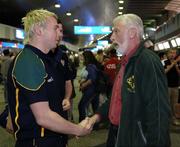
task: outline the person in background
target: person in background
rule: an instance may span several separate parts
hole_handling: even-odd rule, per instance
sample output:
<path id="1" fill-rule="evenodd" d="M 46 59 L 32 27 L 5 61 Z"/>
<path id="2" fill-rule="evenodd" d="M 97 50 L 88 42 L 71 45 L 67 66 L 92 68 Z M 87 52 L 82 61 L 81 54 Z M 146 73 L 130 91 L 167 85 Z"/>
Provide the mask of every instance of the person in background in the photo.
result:
<path id="1" fill-rule="evenodd" d="M 172 123 L 176 125 L 180 125 L 180 121 L 179 123 L 177 119 L 176 120 L 175 111 L 175 106 L 178 102 L 178 99 L 179 95 L 178 97 L 179 92 L 178 88 L 179 84 L 180 68 L 180 56 L 178 56 L 176 50 L 172 50 L 172 49 L 167 52 L 167 60 L 163 63 L 165 63 L 164 67 L 168 82 L 168 89 L 169 93 L 170 101 L 172 112 Z"/>
<path id="2" fill-rule="evenodd" d="M 73 106 L 73 97 L 74 99 L 76 95 L 75 93 L 74 84 L 73 80 L 76 78 L 77 70 L 75 64 L 73 64 L 73 60 L 72 62 L 68 56 L 67 51 L 68 53 L 68 48 L 64 45 L 59 45 L 57 49 L 55 50 L 57 50 L 57 54 L 57 55 L 62 56 L 57 58 L 60 59 L 60 62 L 62 66 L 64 69 L 64 75 L 66 78 L 66 85 L 65 92 L 66 90 L 65 99 L 68 99 L 68 102 L 66 103 L 64 103 L 66 107 L 66 109 L 64 109 L 68 111 L 68 119 L 73 121 L 73 112 L 72 114 Z M 58 53 L 58 52 L 60 52 L 62 53 Z"/>
<path id="3" fill-rule="evenodd" d="M 71 120 L 70 117 L 71 112 L 72 108 L 72 95 L 74 91 L 74 89 L 72 81 L 71 82 L 72 77 L 71 70 L 70 72 L 68 57 L 66 53 L 67 48 L 66 47 L 66 46 L 60 44 L 63 38 L 63 27 L 62 23 L 58 18 L 59 29 L 60 33 L 60 37 L 59 42 L 57 47 L 51 50 L 48 54 L 51 58 L 53 58 L 55 62 L 54 63 L 54 67 L 60 70 L 61 73 L 63 73 L 62 75 L 58 75 L 65 78 L 65 92 L 64 97 L 62 102 L 63 110 L 62 114 L 66 120 Z M 65 139 L 63 140 L 67 140 L 67 145 L 68 143 L 68 136 L 67 136 L 63 138 Z"/>
<path id="4" fill-rule="evenodd" d="M 82 92 L 82 96 L 80 101 L 78 105 L 79 115 L 79 121 L 82 121 L 88 115 L 86 110 L 88 109 L 89 104 L 92 104 L 92 107 L 94 114 L 97 109 L 99 104 L 99 100 L 98 97 L 94 96 L 96 95 L 95 91 L 96 87 L 97 71 L 98 71 L 97 66 L 97 61 L 95 57 L 91 51 L 85 51 L 83 52 L 84 64 L 86 68 L 87 74 L 87 75 L 84 80 L 80 82 L 80 89 Z"/>
<path id="5" fill-rule="evenodd" d="M 7 81 L 8 97 L 8 103 L 14 131 L 14 136 L 16 140 L 15 147 L 32 147 L 36 146 L 41 147 L 47 147 L 51 146 L 56 147 L 65 147 L 67 143 L 65 139 L 66 134 L 70 134 L 80 136 L 90 133 L 91 129 L 87 124 L 87 119 L 83 120 L 80 124 L 75 124 L 68 121 L 64 118 L 62 102 L 64 98 L 65 92 L 65 80 L 63 76 L 63 72 L 58 68 L 58 69 L 53 66 L 54 62 L 54 59 L 47 56 L 48 52 L 57 46 L 59 42 L 60 38 L 60 28 L 57 21 L 57 16 L 53 13 L 44 9 L 39 9 L 28 12 L 22 20 L 26 36 L 24 41 L 25 45 L 24 49 L 16 56 L 12 64 L 9 69 Z"/>
<path id="6" fill-rule="evenodd" d="M 88 71 L 86 70 L 86 67 L 84 63 L 84 57 L 83 57 L 83 54 L 80 54 L 80 60 L 82 62 L 82 67 L 79 74 L 79 79 L 78 79 L 78 82 L 80 86 L 83 82 L 85 82 L 87 78 L 88 75 Z M 80 88 L 80 87 L 79 88 Z M 79 90 L 80 90 L 80 89 Z"/>
<path id="7" fill-rule="evenodd" d="M 120 59 L 119 61 L 116 54 L 116 50 L 115 49 L 111 49 L 109 52 L 109 54 L 110 58 L 104 63 L 104 71 L 109 77 L 108 92 L 108 98 L 111 94 L 111 91 L 113 86 L 116 75 L 118 71 L 118 70 L 117 68 L 120 63 Z"/>
<path id="8" fill-rule="evenodd" d="M 96 60 L 103 65 L 104 57 L 104 55 L 103 50 L 99 50 L 97 51 Z"/>
<path id="9" fill-rule="evenodd" d="M 4 110 L 2 110 L 4 111 L 0 113 L 0 126 L 4 128 L 6 128 L 7 121 L 8 115 L 8 111 L 9 113 L 8 109 L 8 105 L 6 105 Z"/>
<path id="10" fill-rule="evenodd" d="M 167 59 L 166 53 L 164 52 L 160 52 L 158 55 L 160 59 L 163 66 L 165 66 L 165 62 Z"/>
<path id="11" fill-rule="evenodd" d="M 111 38 L 112 42 L 117 45 L 117 52 L 121 53 L 124 56 L 121 60 L 121 66 L 114 83 L 110 104 L 107 103 L 100 107 L 96 114 L 89 119 L 89 124 L 93 125 L 94 123 L 104 119 L 108 117 L 111 124 L 109 128 L 109 132 L 106 146 L 109 147 L 170 147 L 170 143 L 169 126 L 171 114 L 168 95 L 168 89 L 167 82 L 163 66 L 162 65 L 158 56 L 150 50 L 144 47 L 143 36 L 143 23 L 140 17 L 134 14 L 125 14 L 117 17 L 113 20 L 113 30 Z"/>
<path id="12" fill-rule="evenodd" d="M 53 58 L 55 62 L 53 63 L 54 67 L 58 69 L 63 73 L 63 77 L 65 78 L 65 93 L 64 98 L 62 102 L 64 114 L 65 118 L 68 119 L 68 112 L 71 108 L 71 99 L 73 88 L 71 81 L 71 74 L 69 68 L 68 62 L 68 58 L 65 51 L 63 51 L 67 48 L 63 45 L 59 45 L 63 38 L 63 27 L 62 22 L 58 19 L 59 30 L 60 32 L 59 38 L 59 42 L 56 48 L 52 49 L 48 54 L 49 57 L 50 55 L 50 58 Z"/>
<path id="13" fill-rule="evenodd" d="M 1 73 L 3 78 L 4 90 L 4 98 L 6 104 L 7 102 L 7 98 L 8 100 L 7 95 L 7 86 L 6 88 L 7 82 L 7 75 L 9 67 L 13 59 L 12 53 L 11 53 L 9 49 L 5 49 L 4 51 L 3 49 L 3 55 L 4 55 L 2 59 L 1 68 Z"/>

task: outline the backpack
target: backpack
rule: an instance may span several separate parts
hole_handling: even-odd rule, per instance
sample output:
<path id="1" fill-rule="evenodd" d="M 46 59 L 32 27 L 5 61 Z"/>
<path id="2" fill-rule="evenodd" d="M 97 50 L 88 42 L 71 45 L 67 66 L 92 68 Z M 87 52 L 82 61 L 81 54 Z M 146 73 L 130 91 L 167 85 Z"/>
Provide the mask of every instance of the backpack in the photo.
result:
<path id="1" fill-rule="evenodd" d="M 96 85 L 96 91 L 97 93 L 106 94 L 108 89 L 109 79 L 108 75 L 106 73 L 99 69 L 97 74 Z"/>

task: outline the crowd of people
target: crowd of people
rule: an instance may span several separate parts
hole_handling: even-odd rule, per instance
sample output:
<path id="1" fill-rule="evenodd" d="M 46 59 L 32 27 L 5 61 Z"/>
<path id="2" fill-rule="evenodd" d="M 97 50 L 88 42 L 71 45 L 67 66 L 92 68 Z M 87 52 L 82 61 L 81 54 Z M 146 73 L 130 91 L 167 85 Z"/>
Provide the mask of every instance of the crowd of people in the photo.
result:
<path id="1" fill-rule="evenodd" d="M 66 147 L 68 143 L 68 134 L 78 136 L 82 136 L 90 134 L 97 124 L 105 120 L 109 120 L 109 127 L 108 136 L 106 144 L 107 147 L 131 147 L 135 146 L 142 147 L 171 147 L 170 134 L 170 125 L 172 120 L 174 124 L 177 124 L 177 117 L 175 112 L 176 105 L 178 102 L 180 66 L 179 67 L 180 57 L 175 50 L 169 50 L 167 54 L 167 59 L 160 59 L 156 53 L 146 47 L 143 38 L 143 23 L 140 17 L 134 14 L 125 14 L 114 18 L 112 34 L 110 38 L 113 44 L 105 57 L 105 53 L 101 50 L 95 56 L 92 51 L 86 50 L 82 53 L 83 67 L 80 74 L 79 85 L 79 89 L 82 94 L 78 107 L 79 113 L 79 124 L 72 123 L 73 117 L 72 112 L 73 98 L 76 96 L 73 81 L 76 77 L 78 64 L 74 64 L 67 54 L 67 48 L 59 44 L 63 38 L 63 27 L 56 14 L 44 9 L 38 9 L 28 12 L 22 20 L 26 34 L 24 42 L 25 46 L 23 50 L 11 60 L 8 72 L 5 77 L 5 85 L 8 105 L 0 117 L 0 124 L 10 132 L 14 134 L 16 141 L 15 147 L 31 147 L 35 146 L 42 147 L 47 147 L 51 146 L 58 147 Z M 92 105 L 93 115 L 89 116 L 89 106 Z M 122 55 L 120 60 L 117 56 L 117 52 Z"/>

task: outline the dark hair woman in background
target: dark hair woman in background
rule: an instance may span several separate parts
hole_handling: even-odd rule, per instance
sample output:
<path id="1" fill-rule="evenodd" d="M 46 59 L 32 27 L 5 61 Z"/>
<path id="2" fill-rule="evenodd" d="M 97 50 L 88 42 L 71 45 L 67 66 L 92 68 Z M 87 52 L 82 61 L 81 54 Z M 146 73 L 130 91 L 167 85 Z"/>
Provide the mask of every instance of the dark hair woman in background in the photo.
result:
<path id="1" fill-rule="evenodd" d="M 92 104 L 92 108 L 94 112 L 97 110 L 99 103 L 98 97 L 94 96 L 96 95 L 95 88 L 96 88 L 95 86 L 96 78 L 97 80 L 98 68 L 97 70 L 98 63 L 95 57 L 91 51 L 85 51 L 83 52 L 84 64 L 85 66 L 88 73 L 88 74 L 84 82 L 80 83 L 80 89 L 82 92 L 82 97 L 80 101 L 78 106 L 79 112 L 79 121 L 83 120 L 87 115 L 87 111 L 86 111 L 90 103 Z"/>

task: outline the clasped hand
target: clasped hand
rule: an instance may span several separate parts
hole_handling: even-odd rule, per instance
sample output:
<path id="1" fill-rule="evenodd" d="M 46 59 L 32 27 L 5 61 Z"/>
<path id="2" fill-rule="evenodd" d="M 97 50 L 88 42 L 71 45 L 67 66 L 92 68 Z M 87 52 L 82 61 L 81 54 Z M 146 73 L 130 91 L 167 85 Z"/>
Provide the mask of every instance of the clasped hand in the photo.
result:
<path id="1" fill-rule="evenodd" d="M 83 128 L 81 134 L 78 136 L 83 136 L 91 133 L 92 130 L 95 123 L 91 118 L 87 117 L 85 119 L 81 121 L 78 125 Z"/>

